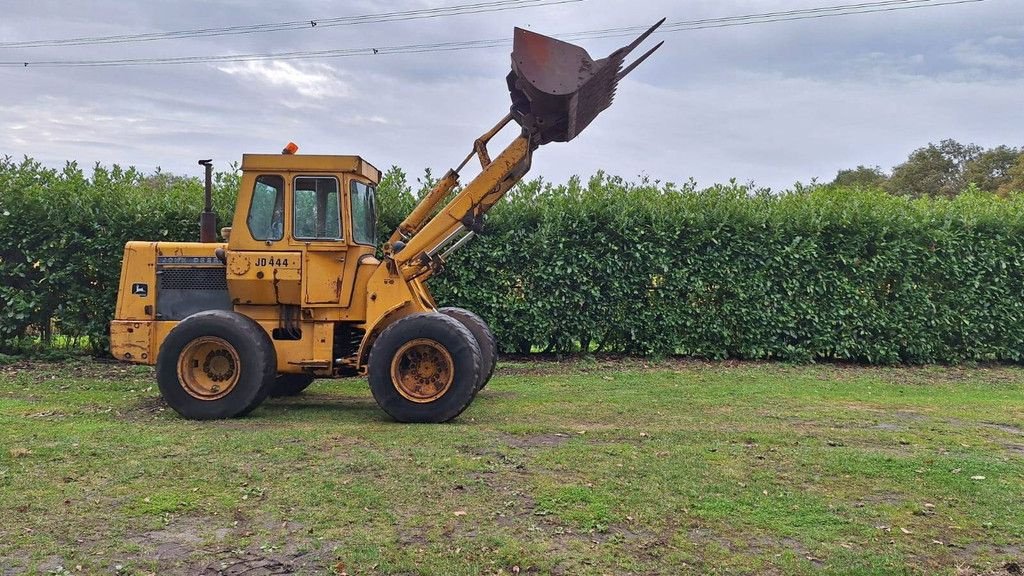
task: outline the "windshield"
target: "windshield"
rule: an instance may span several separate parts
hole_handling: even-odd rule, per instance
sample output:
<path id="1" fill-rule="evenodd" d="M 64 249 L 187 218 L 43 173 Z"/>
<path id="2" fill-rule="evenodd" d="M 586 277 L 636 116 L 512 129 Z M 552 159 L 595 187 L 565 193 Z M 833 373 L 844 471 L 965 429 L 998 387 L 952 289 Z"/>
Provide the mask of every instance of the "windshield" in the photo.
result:
<path id="1" fill-rule="evenodd" d="M 359 181 L 351 181 L 351 190 L 352 238 L 357 243 L 376 246 L 377 239 L 376 232 L 377 215 L 375 201 L 375 187 Z"/>

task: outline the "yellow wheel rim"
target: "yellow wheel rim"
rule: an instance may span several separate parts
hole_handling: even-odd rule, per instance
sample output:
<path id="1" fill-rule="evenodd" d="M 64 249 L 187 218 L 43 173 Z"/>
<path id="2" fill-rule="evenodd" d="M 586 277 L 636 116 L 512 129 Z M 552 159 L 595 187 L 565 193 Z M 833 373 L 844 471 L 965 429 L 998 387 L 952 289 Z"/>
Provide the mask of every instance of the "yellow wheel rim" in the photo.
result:
<path id="1" fill-rule="evenodd" d="M 240 362 L 238 354 L 232 345 L 219 337 L 205 336 L 193 340 L 182 350 L 178 360 L 178 380 L 188 394 L 198 399 L 209 401 L 216 400 L 229 394 L 238 383 L 240 375 Z"/>
<path id="2" fill-rule="evenodd" d="M 422 338 L 409 341 L 398 350 L 392 359 L 391 372 L 392 382 L 396 389 L 404 398 L 417 403 L 429 403 L 443 396 L 450 388 L 454 380 L 454 360 L 444 346 L 434 340 Z"/>

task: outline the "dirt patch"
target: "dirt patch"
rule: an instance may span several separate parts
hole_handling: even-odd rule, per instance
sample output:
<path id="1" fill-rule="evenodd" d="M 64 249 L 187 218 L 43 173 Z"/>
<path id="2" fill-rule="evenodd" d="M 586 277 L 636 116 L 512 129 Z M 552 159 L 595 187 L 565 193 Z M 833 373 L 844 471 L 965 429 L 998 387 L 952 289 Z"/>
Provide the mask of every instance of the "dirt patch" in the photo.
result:
<path id="1" fill-rule="evenodd" d="M 56 410 L 48 410 L 50 411 L 30 412 L 22 414 L 25 418 L 41 420 L 61 420 L 67 417 L 68 413 Z"/>
<path id="2" fill-rule="evenodd" d="M 403 547 L 427 548 L 430 544 L 430 541 L 422 530 L 410 528 L 398 528 L 396 531 L 397 542 Z"/>
<path id="3" fill-rule="evenodd" d="M 320 574 L 333 573 L 329 567 L 333 567 L 334 559 L 334 547 L 323 546 L 315 550 L 298 550 L 291 544 L 278 551 L 267 551 L 257 548 L 221 550 L 210 553 L 204 559 L 192 562 L 182 574 L 201 576 L 269 576 L 299 574 Z"/>
<path id="4" fill-rule="evenodd" d="M 902 432 L 922 425 L 932 420 L 928 415 L 912 410 L 895 410 L 857 403 L 848 403 L 841 405 L 844 409 L 853 412 L 866 412 L 870 415 L 865 418 L 854 418 L 847 420 L 826 420 L 814 421 L 820 426 L 826 425 L 831 428 L 840 429 L 859 429 L 876 430 L 892 432 Z"/>
<path id="5" fill-rule="evenodd" d="M 0 558 L 0 575 L 5 576 L 15 576 L 28 573 L 30 564 L 31 554 L 27 551 L 24 552 L 19 550 L 17 554 L 25 554 L 20 558 L 16 559 L 10 558 Z M 67 563 L 61 558 L 57 556 L 51 556 L 43 559 L 36 566 L 36 574 L 63 574 L 67 573 L 65 566 Z"/>
<path id="6" fill-rule="evenodd" d="M 68 572 L 65 567 L 67 563 L 62 557 L 55 555 L 45 557 L 37 566 L 37 570 L 42 573 L 47 574 L 59 574 Z M 17 574 L 21 574 L 23 572 L 14 572 Z"/>
<path id="7" fill-rule="evenodd" d="M 1016 456 L 1024 456 L 1024 444 L 1004 444 L 1004 450 L 1009 453 Z M 1024 574 L 1024 572 L 1021 573 Z"/>
<path id="8" fill-rule="evenodd" d="M 897 410 L 888 413 L 900 421 L 909 422 L 924 422 L 930 420 L 929 416 L 922 414 L 919 412 L 911 410 Z"/>
<path id="9" fill-rule="evenodd" d="M 153 368 L 149 366 L 128 364 L 111 359 L 91 358 L 82 358 L 68 361 L 23 360 L 8 364 L 0 367 L 0 374 L 12 377 L 16 377 L 23 373 L 30 375 L 33 381 L 40 382 L 56 379 L 82 379 L 111 381 L 144 380 L 153 380 Z"/>
<path id="10" fill-rule="evenodd" d="M 189 573 L 199 576 L 267 576 L 296 574 L 299 570 L 310 567 L 299 565 L 297 561 L 301 560 L 303 556 L 298 557 L 267 555 L 259 553 L 243 551 L 226 551 L 218 554 L 216 559 L 205 566 L 199 565 L 193 566 Z"/>
<path id="11" fill-rule="evenodd" d="M 759 411 L 761 417 L 778 421 L 787 428 L 799 434 L 796 439 L 800 441 L 819 442 L 831 448 L 853 448 L 859 450 L 878 452 L 899 456 L 909 456 L 921 447 L 914 446 L 899 434 L 925 427 L 932 419 L 916 412 L 902 410 L 898 411 L 884 410 L 852 404 L 845 404 L 840 407 L 845 410 L 862 411 L 886 415 L 887 419 L 852 416 L 846 419 L 828 418 L 808 419 L 768 413 Z M 860 431 L 873 431 L 869 434 L 865 434 Z"/>
<path id="12" fill-rule="evenodd" d="M 203 521 L 197 519 L 193 521 L 179 521 L 164 529 L 147 532 L 133 539 L 137 543 L 142 547 L 149 550 L 152 557 L 161 562 L 168 561 L 175 561 L 187 558 L 201 546 L 203 539 L 200 535 L 202 531 Z"/>
<path id="13" fill-rule="evenodd" d="M 478 447 L 466 445 L 460 445 L 455 448 L 463 453 L 476 457 L 476 459 L 482 459 L 493 467 L 502 469 L 505 471 L 517 471 L 522 472 L 526 470 L 526 464 L 515 456 L 505 453 L 500 450 L 494 450 L 482 447 Z"/>
<path id="14" fill-rule="evenodd" d="M 161 396 L 153 396 L 140 398 L 118 412 L 117 416 L 122 419 L 131 420 L 151 420 L 170 409 Z"/>
<path id="15" fill-rule="evenodd" d="M 858 412 L 868 412 L 874 414 L 888 417 L 900 422 L 922 422 L 930 419 L 927 415 L 915 410 L 899 409 L 895 410 L 882 406 L 857 402 L 847 402 L 840 405 L 846 410 Z"/>
<path id="16" fill-rule="evenodd" d="M 958 566 L 962 567 L 957 572 L 958 576 L 1016 576 L 1024 573 L 1020 568 L 1024 568 L 1024 547 L 1010 545 L 1002 546 L 978 543 L 972 543 L 965 546 L 950 546 L 951 550 Z"/>
<path id="17" fill-rule="evenodd" d="M 755 535 L 747 538 L 731 539 L 719 534 L 707 527 L 690 528 L 687 534 L 688 540 L 699 547 L 716 546 L 735 554 L 739 553 L 760 556 L 764 556 L 770 553 L 782 550 L 790 551 L 799 558 L 804 558 L 818 566 L 824 565 L 824 560 L 816 557 L 811 552 L 802 542 L 790 537 L 777 538 L 766 535 Z"/>
<path id="18" fill-rule="evenodd" d="M 1013 435 L 1024 436 L 1024 429 L 1017 426 L 997 423 L 982 423 L 983 426 L 1009 434 Z"/>
<path id="19" fill-rule="evenodd" d="M 478 397 L 482 397 L 488 399 L 514 399 L 519 397 L 519 394 L 515 392 L 504 390 L 495 390 L 488 388 L 486 388 L 478 392 Z"/>
<path id="20" fill-rule="evenodd" d="M 853 503 L 854 507 L 861 507 L 881 505 L 893 506 L 895 507 L 900 506 L 907 500 L 903 495 L 896 493 L 875 493 L 862 496 Z"/>
<path id="21" fill-rule="evenodd" d="M 302 524 L 290 522 L 281 523 L 271 520 L 258 522 L 237 513 L 231 525 L 225 525 L 230 519 L 202 517 L 177 517 L 165 527 L 128 538 L 139 550 L 137 558 L 156 562 L 159 574 L 217 576 L 266 576 L 303 573 L 324 573 L 333 560 L 333 548 L 325 543 L 311 540 Z M 284 542 L 279 546 L 269 546 L 267 542 Z"/>
<path id="22" fill-rule="evenodd" d="M 556 447 L 562 445 L 570 439 L 571 435 L 563 433 L 550 433 L 544 434 L 518 436 L 508 435 L 504 437 L 504 441 L 508 446 L 516 448 L 537 448 Z"/>

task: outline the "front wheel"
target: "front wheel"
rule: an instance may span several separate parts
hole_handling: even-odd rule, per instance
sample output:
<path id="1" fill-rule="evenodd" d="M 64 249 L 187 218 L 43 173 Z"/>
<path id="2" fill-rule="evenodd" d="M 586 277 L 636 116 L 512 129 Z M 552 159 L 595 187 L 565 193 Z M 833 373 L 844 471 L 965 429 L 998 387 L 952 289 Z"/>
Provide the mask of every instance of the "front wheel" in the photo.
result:
<path id="1" fill-rule="evenodd" d="M 254 409 L 265 399 L 276 372 L 276 356 L 274 348 L 265 331 L 251 319 L 230 311 L 212 310 L 197 313 L 184 319 L 172 329 L 160 347 L 156 367 L 158 386 L 165 401 L 184 418 L 201 420 L 230 418 L 244 415 Z"/>
<path id="2" fill-rule="evenodd" d="M 380 407 L 394 419 L 401 422 L 446 422 L 458 416 L 469 404 L 475 395 L 481 372 L 481 351 L 473 334 L 458 320 L 440 313 L 417 313 L 398 320 L 384 330 L 373 345 L 369 359 L 369 381 L 372 394 Z"/>

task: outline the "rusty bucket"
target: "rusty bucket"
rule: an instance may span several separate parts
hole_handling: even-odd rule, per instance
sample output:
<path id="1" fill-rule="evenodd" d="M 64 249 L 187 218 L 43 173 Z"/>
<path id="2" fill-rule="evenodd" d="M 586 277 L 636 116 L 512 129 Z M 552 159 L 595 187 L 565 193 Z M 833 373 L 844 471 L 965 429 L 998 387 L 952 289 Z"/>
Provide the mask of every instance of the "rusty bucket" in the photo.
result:
<path id="1" fill-rule="evenodd" d="M 552 141 L 567 142 L 576 137 L 602 111 L 611 105 L 618 82 L 662 45 L 659 43 L 627 67 L 623 67 L 624 58 L 631 52 L 663 23 L 664 18 L 631 43 L 612 52 L 608 57 L 595 61 L 579 46 L 519 28 L 515 29 L 512 55 L 512 70 L 507 79 L 512 102 L 512 116 L 531 136 L 533 143 L 538 146 Z"/>

